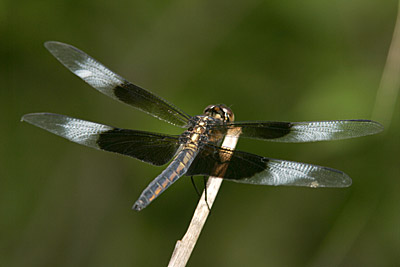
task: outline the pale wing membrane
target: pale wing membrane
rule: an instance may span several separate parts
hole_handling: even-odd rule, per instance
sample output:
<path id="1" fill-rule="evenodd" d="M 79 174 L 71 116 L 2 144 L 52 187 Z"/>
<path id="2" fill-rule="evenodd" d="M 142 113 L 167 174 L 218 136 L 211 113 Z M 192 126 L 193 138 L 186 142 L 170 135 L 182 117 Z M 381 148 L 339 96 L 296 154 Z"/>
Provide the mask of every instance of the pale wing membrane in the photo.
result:
<path id="1" fill-rule="evenodd" d="M 195 175 L 202 175 L 219 177 L 241 183 L 261 185 L 288 186 L 319 187 L 346 187 L 350 186 L 352 182 L 350 177 L 341 171 L 321 166 L 269 158 L 263 157 L 248 153 L 239 151 L 233 151 L 208 145 L 201 150 L 189 169 L 186 175 L 190 176 Z"/>
<path id="2" fill-rule="evenodd" d="M 383 126 L 377 122 L 369 120 L 336 120 L 334 121 L 298 122 L 235 122 L 213 126 L 213 128 L 211 129 L 225 132 L 229 129 L 236 128 L 240 128 L 241 132 L 240 137 L 250 138 L 278 142 L 286 142 L 290 143 L 309 142 L 333 140 L 337 140 L 372 135 L 380 132 L 383 130 Z"/>
<path id="3" fill-rule="evenodd" d="M 94 88 L 106 95 L 120 101 L 135 107 L 155 117 L 181 127 L 187 126 L 190 116 L 177 108 L 163 99 L 142 88 L 131 83 L 109 69 L 99 62 L 80 50 L 70 45 L 58 42 L 51 41 L 45 43 L 45 47 L 66 67 L 72 72 Z"/>
<path id="4" fill-rule="evenodd" d="M 49 113 L 34 113 L 23 115 L 22 120 L 76 143 L 98 149 L 117 153 L 129 156 L 154 165 L 163 165 L 170 161 L 176 153 L 179 147 L 179 141 L 178 137 L 141 131 L 122 129 L 69 117 L 64 115 Z"/>

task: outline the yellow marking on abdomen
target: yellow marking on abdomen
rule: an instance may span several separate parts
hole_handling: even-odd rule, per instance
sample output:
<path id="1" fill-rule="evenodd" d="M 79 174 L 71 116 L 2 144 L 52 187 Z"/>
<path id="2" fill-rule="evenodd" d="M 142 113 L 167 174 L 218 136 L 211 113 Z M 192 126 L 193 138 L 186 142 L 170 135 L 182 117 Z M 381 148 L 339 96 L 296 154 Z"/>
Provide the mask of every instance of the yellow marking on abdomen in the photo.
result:
<path id="1" fill-rule="evenodd" d="M 159 187 L 155 190 L 154 195 L 158 195 L 162 190 L 162 187 Z"/>
<path id="2" fill-rule="evenodd" d="M 171 182 L 173 181 L 173 180 L 177 175 L 177 174 L 174 170 L 171 175 L 168 177 Z"/>
<path id="3" fill-rule="evenodd" d="M 179 166 L 177 168 L 177 172 L 180 173 L 181 172 L 184 167 L 185 169 L 185 165 L 181 162 L 179 162 Z"/>
<path id="4" fill-rule="evenodd" d="M 164 188 L 171 182 L 166 179 L 162 185 L 163 189 Z"/>
<path id="5" fill-rule="evenodd" d="M 186 144 L 186 147 L 187 149 L 192 151 L 197 149 L 197 144 L 189 143 L 190 144 Z"/>
<path id="6" fill-rule="evenodd" d="M 190 161 L 189 160 L 193 157 L 193 154 L 191 154 L 187 153 L 182 160 L 183 163 L 186 164 Z"/>

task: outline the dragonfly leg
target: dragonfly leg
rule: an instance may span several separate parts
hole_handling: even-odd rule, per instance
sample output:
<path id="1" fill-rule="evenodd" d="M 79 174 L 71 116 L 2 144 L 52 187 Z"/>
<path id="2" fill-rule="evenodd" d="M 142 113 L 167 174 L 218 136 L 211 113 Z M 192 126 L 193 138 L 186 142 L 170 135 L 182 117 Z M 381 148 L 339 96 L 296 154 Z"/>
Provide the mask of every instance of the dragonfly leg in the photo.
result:
<path id="1" fill-rule="evenodd" d="M 209 211 L 211 211 L 210 207 L 207 200 L 207 176 L 203 176 L 204 185 L 205 197 L 205 201 L 207 205 Z"/>
<path id="2" fill-rule="evenodd" d="M 211 210 L 207 200 L 207 189 L 206 184 L 207 180 L 207 176 L 204 176 L 204 185 L 205 197 L 205 201 L 207 206 L 209 210 Z M 191 181 L 196 192 L 199 198 L 201 197 L 201 195 L 197 187 L 193 178 L 193 176 L 189 176 L 191 177 Z"/>
<path id="3" fill-rule="evenodd" d="M 201 195 L 197 187 L 193 178 L 193 176 L 191 176 L 191 181 L 194 188 L 199 198 L 201 197 Z"/>

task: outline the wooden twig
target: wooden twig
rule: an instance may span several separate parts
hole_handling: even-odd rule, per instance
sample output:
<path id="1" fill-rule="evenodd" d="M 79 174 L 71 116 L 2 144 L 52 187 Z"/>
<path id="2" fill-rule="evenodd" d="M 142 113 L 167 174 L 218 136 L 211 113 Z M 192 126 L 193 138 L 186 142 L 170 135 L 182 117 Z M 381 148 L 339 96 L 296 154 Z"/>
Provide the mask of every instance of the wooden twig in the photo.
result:
<path id="1" fill-rule="evenodd" d="M 218 193 L 220 187 L 222 183 L 223 179 L 215 177 L 210 177 L 207 183 L 206 188 L 203 192 L 193 216 L 187 231 L 181 240 L 178 240 L 175 246 L 172 256 L 168 265 L 169 267 L 186 266 L 192 252 L 207 218 L 213 205 L 215 199 Z M 228 133 L 223 142 L 222 147 L 227 148 L 234 150 L 240 133 L 237 129 L 235 129 Z M 205 200 L 205 192 L 207 192 L 207 201 L 209 206 L 209 209 Z"/>

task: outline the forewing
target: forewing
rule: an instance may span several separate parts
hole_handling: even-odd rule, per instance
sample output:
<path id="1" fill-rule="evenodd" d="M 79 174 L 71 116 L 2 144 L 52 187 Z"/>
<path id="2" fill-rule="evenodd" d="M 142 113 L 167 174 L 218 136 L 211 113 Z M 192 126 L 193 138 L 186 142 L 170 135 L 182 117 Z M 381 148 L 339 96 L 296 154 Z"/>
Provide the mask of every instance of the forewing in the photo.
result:
<path id="1" fill-rule="evenodd" d="M 217 147 L 205 145 L 193 162 L 186 175 L 190 176 L 201 175 L 218 177 L 241 183 L 261 185 L 288 186 L 321 187 L 346 187 L 350 186 L 352 182 L 350 177 L 341 171 L 321 166 L 269 158 L 263 157 L 248 153 L 239 151 L 234 151 Z"/>
<path id="2" fill-rule="evenodd" d="M 76 143 L 98 149 L 117 153 L 129 156 L 154 165 L 162 165 L 168 162 L 175 154 L 179 146 L 178 138 L 174 136 L 164 135 L 141 131 L 122 129 L 74 118 L 63 115 L 48 113 L 33 113 L 22 116 L 22 120 Z"/>
<path id="3" fill-rule="evenodd" d="M 80 50 L 70 45 L 53 41 L 45 42 L 45 47 L 66 67 L 72 72 L 94 88 L 108 96 L 137 108 L 155 117 L 181 127 L 186 126 L 190 116 L 177 108 L 163 99 L 142 88 L 131 83 L 109 69 L 99 62 Z"/>
<path id="4" fill-rule="evenodd" d="M 279 142 L 285 142 L 292 143 L 337 140 L 358 137 L 375 134 L 380 132 L 383 130 L 383 126 L 375 121 L 367 120 L 337 120 L 333 121 L 299 122 L 235 122 L 213 126 L 213 130 L 217 132 L 227 132 L 228 129 L 232 129 L 239 128 L 241 132 L 240 137 L 258 139 Z"/>

